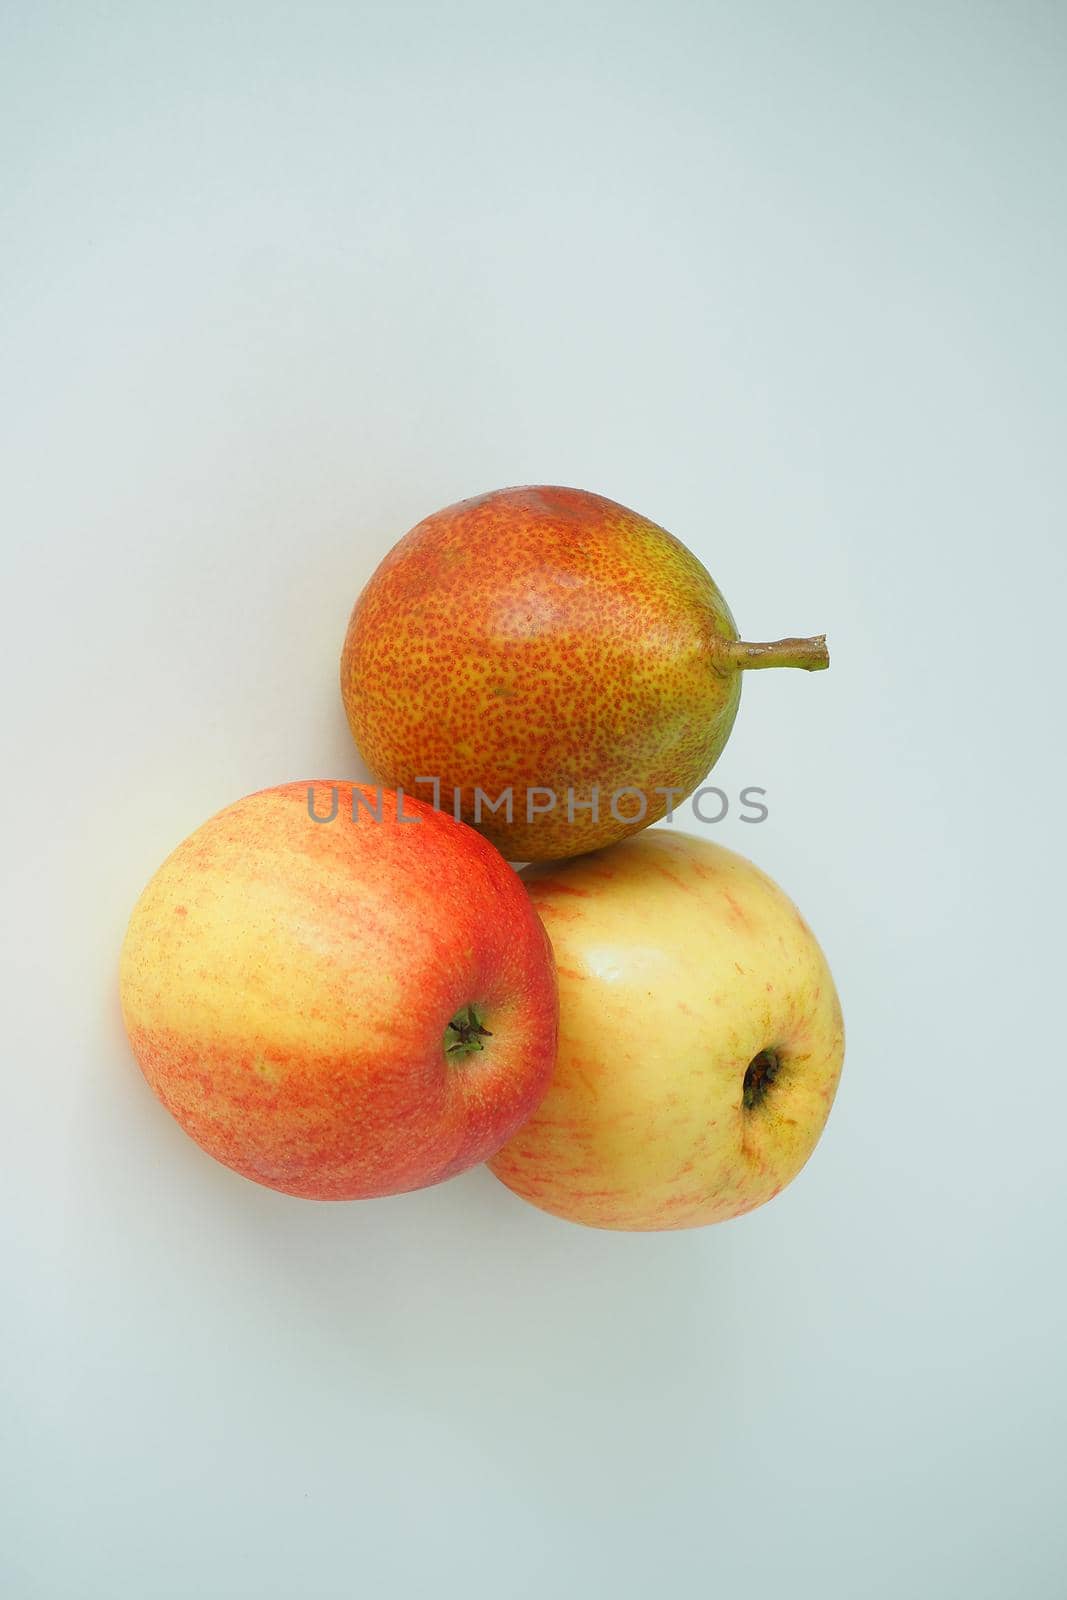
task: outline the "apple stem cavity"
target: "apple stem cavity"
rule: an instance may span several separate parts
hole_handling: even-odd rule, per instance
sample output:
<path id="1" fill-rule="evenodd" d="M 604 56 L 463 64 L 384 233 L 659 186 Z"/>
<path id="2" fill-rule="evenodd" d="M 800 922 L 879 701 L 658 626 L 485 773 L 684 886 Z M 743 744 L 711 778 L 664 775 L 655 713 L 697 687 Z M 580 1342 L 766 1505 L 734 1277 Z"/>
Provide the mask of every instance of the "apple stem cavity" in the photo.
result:
<path id="1" fill-rule="evenodd" d="M 740 670 L 750 670 L 773 667 L 784 667 L 812 671 L 828 669 L 830 661 L 825 634 L 806 638 L 788 638 L 770 642 L 748 642 L 737 640 L 727 647 L 734 665 Z"/>
<path id="2" fill-rule="evenodd" d="M 486 1028 L 480 1010 L 472 1003 L 460 1009 L 447 1025 L 444 1037 L 444 1053 L 451 1058 L 463 1057 L 481 1051 L 485 1048 L 482 1040 L 493 1037 L 491 1031 Z"/>
<path id="3" fill-rule="evenodd" d="M 768 1048 L 761 1051 L 750 1061 L 745 1073 L 743 1085 L 743 1105 L 746 1110 L 753 1110 L 763 1104 L 781 1069 L 781 1060 L 777 1051 Z"/>

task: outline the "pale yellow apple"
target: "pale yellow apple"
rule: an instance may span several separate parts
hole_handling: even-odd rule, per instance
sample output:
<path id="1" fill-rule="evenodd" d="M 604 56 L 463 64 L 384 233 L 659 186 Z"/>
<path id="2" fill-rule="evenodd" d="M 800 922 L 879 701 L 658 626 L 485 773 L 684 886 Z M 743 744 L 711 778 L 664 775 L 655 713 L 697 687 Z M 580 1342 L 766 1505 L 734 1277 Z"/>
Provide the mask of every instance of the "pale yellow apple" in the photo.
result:
<path id="1" fill-rule="evenodd" d="M 560 1045 L 552 1084 L 536 1112 L 489 1164 L 498 1177 L 519 1195 L 555 1215 L 603 1228 L 650 1230 L 696 1226 L 735 1217 L 768 1201 L 798 1174 L 822 1133 L 838 1083 L 844 1047 L 841 1007 L 826 960 L 803 917 L 779 887 L 747 859 L 708 841 L 666 830 L 654 830 L 603 851 L 554 865 L 528 868 L 523 875 L 555 949 L 560 987 Z"/>

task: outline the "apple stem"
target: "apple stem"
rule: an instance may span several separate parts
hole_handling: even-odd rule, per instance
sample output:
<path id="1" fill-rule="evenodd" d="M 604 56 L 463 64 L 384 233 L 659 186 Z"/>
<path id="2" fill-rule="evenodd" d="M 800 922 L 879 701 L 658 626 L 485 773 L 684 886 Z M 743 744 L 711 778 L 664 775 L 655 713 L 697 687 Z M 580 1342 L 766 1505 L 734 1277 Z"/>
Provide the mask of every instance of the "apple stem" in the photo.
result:
<path id="1" fill-rule="evenodd" d="M 762 1104 L 778 1078 L 781 1067 L 781 1059 L 779 1053 L 770 1047 L 759 1052 L 748 1065 L 743 1082 L 743 1105 L 746 1110 L 753 1110 Z"/>
<path id="2" fill-rule="evenodd" d="M 770 642 L 753 643 L 738 640 L 728 647 L 734 663 L 740 671 L 772 667 L 788 667 L 811 671 L 823 670 L 829 667 L 830 661 L 825 634 L 808 638 L 788 638 Z"/>

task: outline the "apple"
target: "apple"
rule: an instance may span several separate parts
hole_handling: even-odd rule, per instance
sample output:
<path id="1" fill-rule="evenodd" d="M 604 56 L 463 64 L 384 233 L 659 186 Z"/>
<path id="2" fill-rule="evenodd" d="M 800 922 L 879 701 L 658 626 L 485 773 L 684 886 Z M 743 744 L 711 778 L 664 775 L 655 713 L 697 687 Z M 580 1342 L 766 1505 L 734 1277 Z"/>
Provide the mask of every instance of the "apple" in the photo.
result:
<path id="1" fill-rule="evenodd" d="M 697 1226 L 737 1216 L 767 1202 L 795 1177 L 812 1152 L 827 1119 L 841 1070 L 844 1044 L 841 1009 L 828 965 L 808 925 L 781 889 L 747 859 L 711 842 L 660 829 L 597 853 L 556 866 L 527 868 L 523 876 L 554 945 L 560 984 L 560 1045 L 552 1086 L 530 1119 L 489 1164 L 515 1194 L 560 1217 L 602 1228 L 652 1230 Z"/>
<path id="2" fill-rule="evenodd" d="M 351 731 L 370 769 L 381 782 L 436 800 L 480 830 L 513 862 L 568 858 L 617 842 L 669 814 L 673 804 L 693 792 L 720 755 L 734 724 L 744 673 L 773 666 L 818 671 L 830 664 L 824 636 L 756 644 L 742 641 L 725 600 L 704 565 L 676 538 L 652 521 L 603 496 L 559 486 L 505 488 L 445 508 L 419 523 L 387 554 L 353 608 L 342 653 L 340 686 Z"/>
<path id="3" fill-rule="evenodd" d="M 557 1035 L 557 986 L 548 940 L 517 875 L 479 834 L 421 802 L 348 783 L 292 783 L 249 796 L 215 815 L 177 848 L 151 880 L 133 911 L 121 956 L 121 1002 L 131 1046 L 148 1082 L 187 1133 L 217 1160 L 264 1185 L 296 1196 L 342 1200 L 412 1190 L 447 1178 L 491 1156 L 535 1108 L 550 1078 Z"/>

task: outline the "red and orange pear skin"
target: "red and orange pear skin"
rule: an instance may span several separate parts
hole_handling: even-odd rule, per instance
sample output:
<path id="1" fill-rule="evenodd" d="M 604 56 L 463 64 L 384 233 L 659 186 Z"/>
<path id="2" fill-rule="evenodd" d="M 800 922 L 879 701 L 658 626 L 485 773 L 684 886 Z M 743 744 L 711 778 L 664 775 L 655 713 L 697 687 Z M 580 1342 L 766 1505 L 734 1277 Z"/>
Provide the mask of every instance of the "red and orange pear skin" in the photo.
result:
<path id="1" fill-rule="evenodd" d="M 341 660 L 341 688 L 352 734 L 371 770 L 381 782 L 430 798 L 437 779 L 441 804 L 475 826 L 511 860 L 558 860 L 611 844 L 659 819 L 696 788 L 721 754 L 736 717 L 743 669 L 780 664 L 814 669 L 829 664 L 823 639 L 743 645 L 725 600 L 706 569 L 681 542 L 655 523 L 602 496 L 562 487 L 520 487 L 496 491 L 446 508 L 415 526 L 384 559 L 354 607 Z M 511 819 L 500 797 L 511 795 Z"/>
<path id="2" fill-rule="evenodd" d="M 132 914 L 121 958 L 121 1001 L 129 1039 L 146 1079 L 186 1132 L 213 1157 L 247 1177 L 292 1195 L 325 1200 L 383 1195 L 430 1185 L 485 1160 L 521 1125 L 542 1097 L 551 1075 L 557 1039 L 557 984 L 549 942 L 517 875 L 484 839 L 450 817 L 406 797 L 400 822 L 392 795 L 382 796 L 379 821 L 359 803 L 378 804 L 373 789 L 324 783 L 287 785 L 246 797 L 209 820 L 172 853 L 143 892 Z M 334 821 L 316 822 L 309 813 L 309 787 L 319 816 L 330 816 L 332 793 L 339 797 Z"/>

